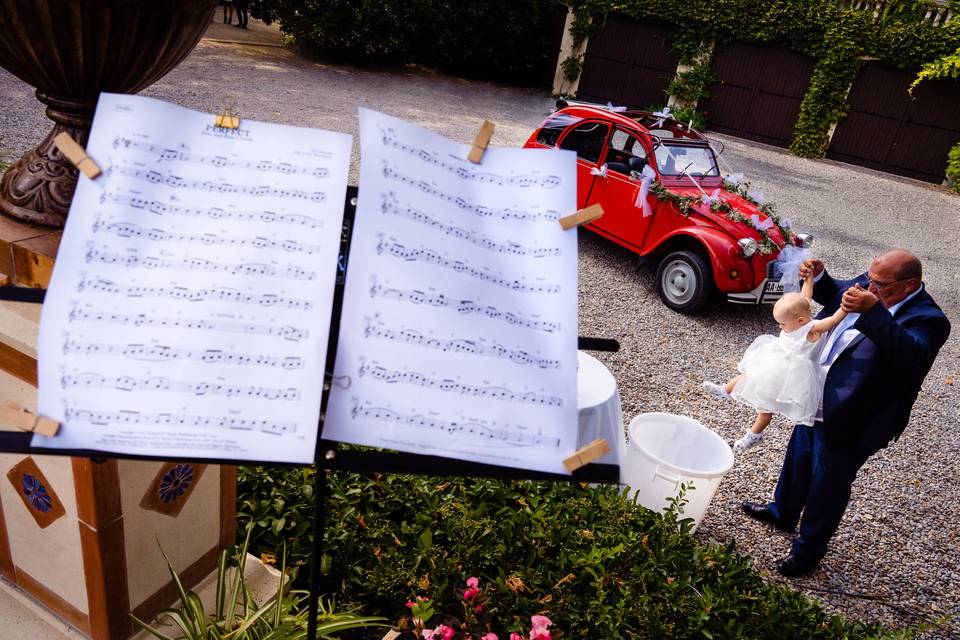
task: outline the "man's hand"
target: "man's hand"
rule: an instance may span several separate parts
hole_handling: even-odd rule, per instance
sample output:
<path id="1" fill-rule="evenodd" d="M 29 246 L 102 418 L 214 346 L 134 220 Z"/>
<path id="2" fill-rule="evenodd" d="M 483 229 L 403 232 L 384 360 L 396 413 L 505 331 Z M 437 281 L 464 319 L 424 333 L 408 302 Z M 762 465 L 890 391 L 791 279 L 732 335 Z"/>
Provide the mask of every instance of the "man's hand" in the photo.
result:
<path id="1" fill-rule="evenodd" d="M 805 280 L 814 278 L 824 271 L 824 265 L 822 261 L 815 259 L 811 259 L 803 262 L 799 269 L 799 274 L 800 278 Z"/>
<path id="2" fill-rule="evenodd" d="M 867 290 L 862 288 L 858 283 L 844 292 L 841 303 L 841 308 L 848 313 L 863 313 L 869 310 L 878 302 L 878 298 L 874 294 Z"/>

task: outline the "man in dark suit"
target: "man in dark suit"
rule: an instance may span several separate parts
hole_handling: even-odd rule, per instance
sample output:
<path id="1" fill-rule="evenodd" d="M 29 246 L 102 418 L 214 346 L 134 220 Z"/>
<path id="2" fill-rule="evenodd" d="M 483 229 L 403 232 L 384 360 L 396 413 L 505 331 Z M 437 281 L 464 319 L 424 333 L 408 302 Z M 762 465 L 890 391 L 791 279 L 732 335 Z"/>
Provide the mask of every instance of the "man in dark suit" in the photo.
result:
<path id="1" fill-rule="evenodd" d="M 799 521 L 800 529 L 789 555 L 776 565 L 779 573 L 793 578 L 815 570 L 843 516 L 857 472 L 869 457 L 898 438 L 905 428 L 922 383 L 950 332 L 950 322 L 923 287 L 921 261 L 905 250 L 891 250 L 875 258 L 868 272 L 848 281 L 837 281 L 824 271 L 823 263 L 817 260 L 806 261 L 800 271 L 801 277 L 815 277 L 814 299 L 825 306 L 819 317 L 826 317 L 842 306 L 849 315 L 826 336 L 817 361 L 825 375 L 822 405 L 814 425 L 795 425 L 772 502 L 767 504 L 744 502 L 741 509 L 749 516 L 792 534 Z"/>

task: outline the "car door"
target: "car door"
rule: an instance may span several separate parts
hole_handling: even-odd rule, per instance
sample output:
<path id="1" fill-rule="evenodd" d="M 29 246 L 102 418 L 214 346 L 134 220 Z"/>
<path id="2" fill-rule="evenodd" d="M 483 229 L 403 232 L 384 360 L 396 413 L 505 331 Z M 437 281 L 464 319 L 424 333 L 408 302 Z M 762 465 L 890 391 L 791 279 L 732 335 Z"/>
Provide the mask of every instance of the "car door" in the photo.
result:
<path id="1" fill-rule="evenodd" d="M 602 160 L 607 169 L 605 175 L 596 176 L 587 204 L 601 203 L 606 214 L 592 224 L 598 231 L 638 252 L 642 249 L 653 219 L 644 215 L 644 207 L 636 205 L 642 184 L 642 176 L 631 177 L 629 162 L 632 158 L 648 159 L 648 150 L 639 137 L 617 126 L 608 140 Z M 656 200 L 647 195 L 649 206 L 648 211 L 652 213 L 657 205 Z M 646 170 L 648 175 L 655 176 L 652 167 Z"/>
<path id="2" fill-rule="evenodd" d="M 578 208 L 583 208 L 590 197 L 591 189 L 594 183 L 595 176 L 591 173 L 591 169 L 596 169 L 604 150 L 604 146 L 610 130 L 610 124 L 592 120 L 579 123 L 566 131 L 560 142 L 559 148 L 572 150 L 577 153 L 577 198 Z"/>

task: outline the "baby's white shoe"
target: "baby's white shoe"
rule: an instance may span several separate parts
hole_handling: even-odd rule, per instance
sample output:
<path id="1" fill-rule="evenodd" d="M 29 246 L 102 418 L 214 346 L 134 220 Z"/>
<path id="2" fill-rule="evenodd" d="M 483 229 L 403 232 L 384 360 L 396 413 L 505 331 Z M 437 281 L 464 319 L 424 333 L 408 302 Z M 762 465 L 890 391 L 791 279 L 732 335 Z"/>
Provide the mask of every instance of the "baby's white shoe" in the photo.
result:
<path id="1" fill-rule="evenodd" d="M 743 452 L 761 443 L 765 436 L 764 432 L 754 433 L 749 430 L 741 438 L 734 443 L 733 448 L 735 452 Z"/>
<path id="2" fill-rule="evenodd" d="M 726 399 L 730 397 L 723 386 L 709 381 L 704 381 L 702 385 L 705 392 L 715 397 L 722 399 Z"/>

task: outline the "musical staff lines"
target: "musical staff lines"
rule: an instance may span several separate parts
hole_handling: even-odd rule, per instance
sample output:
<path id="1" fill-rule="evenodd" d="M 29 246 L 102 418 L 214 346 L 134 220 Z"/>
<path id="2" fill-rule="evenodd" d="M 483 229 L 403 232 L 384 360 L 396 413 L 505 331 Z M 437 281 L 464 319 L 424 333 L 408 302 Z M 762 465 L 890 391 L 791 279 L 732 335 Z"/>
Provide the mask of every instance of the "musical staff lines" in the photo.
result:
<path id="1" fill-rule="evenodd" d="M 304 368 L 303 358 L 298 357 L 287 357 L 256 354 L 235 353 L 218 349 L 198 350 L 184 349 L 161 345 L 148 345 L 140 343 L 129 344 L 95 343 L 73 341 L 68 339 L 64 344 L 63 354 L 100 355 L 121 356 L 136 360 L 160 362 L 178 360 L 196 361 L 211 364 L 215 363 L 233 365 L 260 366 L 290 370 Z"/>
<path id="2" fill-rule="evenodd" d="M 560 256 L 560 249 L 556 247 L 529 247 L 513 242 L 498 242 L 474 231 L 442 223 L 423 212 L 411 207 L 400 205 L 392 192 L 382 198 L 381 213 L 393 215 L 419 223 L 450 237 L 456 238 L 498 253 L 520 256 L 528 256 L 536 258 Z"/>
<path id="3" fill-rule="evenodd" d="M 97 219 L 93 226 L 93 232 L 98 233 L 109 233 L 123 238 L 140 237 L 148 238 L 156 242 L 189 243 L 199 243 L 207 246 L 246 247 L 304 253 L 311 255 L 320 252 L 320 246 L 304 243 L 289 239 L 280 241 L 262 237 L 223 237 L 212 233 L 196 234 L 170 232 L 156 228 L 146 229 L 135 223 L 123 222 L 107 223 Z"/>
<path id="4" fill-rule="evenodd" d="M 91 311 L 74 306 L 68 317 L 70 322 L 106 323 L 140 327 L 158 327 L 178 329 L 203 330 L 257 335 L 276 336 L 291 341 L 302 341 L 310 335 L 307 330 L 288 325 L 283 326 L 223 320 L 166 317 L 141 314 L 126 314 Z"/>
<path id="5" fill-rule="evenodd" d="M 416 372 L 406 372 L 391 370 L 375 364 L 363 364 L 359 370 L 359 377 L 369 376 L 374 379 L 391 384 L 403 384 L 416 386 L 469 396 L 544 406 L 561 407 L 563 403 L 560 397 L 532 392 L 517 392 L 504 387 L 465 384 L 451 379 L 432 378 Z"/>
<path id="6" fill-rule="evenodd" d="M 187 179 L 169 172 L 165 173 L 153 170 L 137 169 L 126 165 L 117 167 L 113 166 L 107 169 L 108 175 L 116 174 L 178 189 L 190 189 L 222 194 L 235 194 L 256 197 L 273 197 L 299 199 L 316 203 L 326 202 L 326 194 L 321 191 L 308 191 L 297 189 L 278 188 L 270 185 L 241 185 L 220 181 Z"/>
<path id="7" fill-rule="evenodd" d="M 495 320 L 502 320 L 512 325 L 551 333 L 559 330 L 559 323 L 530 319 L 514 313 L 501 311 L 494 306 L 463 299 L 457 300 L 448 297 L 443 294 L 432 294 L 417 290 L 407 290 L 385 287 L 374 282 L 371 287 L 370 294 L 373 299 L 377 297 L 408 302 L 419 305 L 424 304 L 436 307 L 453 309 L 462 314 L 475 314 L 482 315 Z"/>
<path id="8" fill-rule="evenodd" d="M 523 211 L 511 208 L 495 209 L 472 203 L 464 198 L 452 195 L 423 180 L 417 180 L 402 173 L 385 161 L 383 165 L 383 174 L 385 178 L 394 178 L 399 182 L 415 188 L 425 194 L 433 196 L 454 205 L 461 210 L 472 213 L 482 218 L 494 217 L 503 220 L 514 220 L 531 222 L 546 221 L 555 221 L 559 219 L 559 214 L 552 209 L 544 212 L 536 211 Z"/>
<path id="9" fill-rule="evenodd" d="M 276 400 L 295 401 L 300 399 L 300 391 L 295 388 L 279 388 L 200 382 L 172 381 L 164 377 L 135 378 L 130 376 L 105 376 L 90 372 L 73 374 L 65 374 L 61 376 L 61 388 L 77 387 L 82 388 L 114 389 L 122 391 L 154 391 L 186 393 L 198 396 L 214 395 L 232 398 L 256 398 L 268 400 Z"/>
<path id="10" fill-rule="evenodd" d="M 322 167 L 309 167 L 283 162 L 274 162 L 266 160 L 250 161 L 235 160 L 224 156 L 195 154 L 185 151 L 133 140 L 121 137 L 115 137 L 113 144 L 114 149 L 127 148 L 154 155 L 158 161 L 178 161 L 210 165 L 220 168 L 245 169 L 252 169 L 264 172 L 274 172 L 286 175 L 305 175 L 317 178 L 325 178 L 329 176 L 329 169 Z"/>
<path id="11" fill-rule="evenodd" d="M 198 207 L 182 206 L 171 203 L 164 203 L 158 200 L 152 200 L 132 195 L 105 191 L 100 198 L 101 204 L 111 202 L 150 212 L 160 216 L 171 215 L 196 218 L 205 217 L 216 220 L 259 221 L 270 223 L 295 225 L 316 228 L 320 226 L 320 222 L 311 216 L 300 214 L 277 213 L 270 211 L 260 211 L 228 210 L 217 207 Z"/>
<path id="12" fill-rule="evenodd" d="M 422 247 L 418 249 L 408 248 L 395 241 L 386 242 L 382 234 L 378 234 L 377 254 L 381 254 L 385 252 L 392 256 L 411 262 L 419 261 L 449 269 L 457 273 L 466 275 L 479 280 L 515 291 L 530 293 L 557 293 L 561 290 L 558 284 L 545 284 L 529 283 L 518 280 L 511 280 L 493 275 L 483 270 L 472 267 L 463 261 L 444 258 L 439 252 Z"/>
<path id="13" fill-rule="evenodd" d="M 549 188 L 554 188 L 560 185 L 560 177 L 552 175 L 545 175 L 527 174 L 512 176 L 500 176 L 495 174 L 473 170 L 464 166 L 447 162 L 437 153 L 424 150 L 405 144 L 397 139 L 392 129 L 382 130 L 382 140 L 384 145 L 400 150 L 429 164 L 435 165 L 455 175 L 460 179 L 501 186 L 515 186 L 523 188 L 534 186 Z"/>
<path id="14" fill-rule="evenodd" d="M 536 433 L 522 431 L 523 427 L 514 427 L 507 425 L 500 427 L 489 426 L 478 421 L 465 420 L 461 421 L 437 419 L 420 414 L 403 414 L 384 407 L 378 407 L 361 400 L 356 400 L 350 416 L 356 420 L 369 420 L 399 424 L 452 434 L 475 437 L 487 440 L 495 440 L 507 445 L 523 447 L 535 446 L 556 448 L 560 446 L 559 438 L 546 436 Z"/>
<path id="15" fill-rule="evenodd" d="M 160 287 L 152 287 L 118 284 L 110 280 L 99 278 L 84 278 L 78 283 L 77 290 L 81 292 L 87 289 L 131 297 L 158 297 L 195 302 L 211 300 L 230 302 L 241 304 L 254 304 L 264 307 L 280 307 L 299 310 L 310 310 L 313 306 L 312 301 L 284 297 L 274 294 L 253 294 L 243 293 L 235 289 L 224 287 L 215 287 L 203 289 L 192 289 L 180 286 Z"/>
<path id="16" fill-rule="evenodd" d="M 168 259 L 151 256 L 142 256 L 134 253 L 124 254 L 99 250 L 92 244 L 85 255 L 85 261 L 89 263 L 118 264 L 131 268 L 189 270 L 223 273 L 234 275 L 263 276 L 310 281 L 315 280 L 317 276 L 316 271 L 309 271 L 297 266 L 281 267 L 259 263 L 221 263 L 201 258 Z"/>
<path id="17" fill-rule="evenodd" d="M 559 370 L 562 366 L 560 360 L 534 356 L 523 350 L 509 348 L 497 343 L 487 344 L 482 340 L 467 338 L 457 338 L 446 340 L 428 337 L 418 331 L 410 329 L 394 329 L 382 326 L 377 315 L 372 319 L 367 319 L 364 330 L 364 337 L 368 339 L 373 338 L 414 345 L 443 352 L 456 353 L 465 353 L 502 359 L 520 365 L 530 365 L 545 369 Z"/>
<path id="18" fill-rule="evenodd" d="M 149 425 L 171 427 L 187 427 L 229 429 L 249 431 L 258 430 L 264 433 L 279 435 L 296 432 L 296 423 L 225 416 L 211 416 L 165 413 L 154 413 L 126 410 L 112 411 L 95 411 L 67 407 L 65 411 L 65 419 L 68 424 L 79 424 L 84 423 L 96 426 L 123 425 Z"/>

